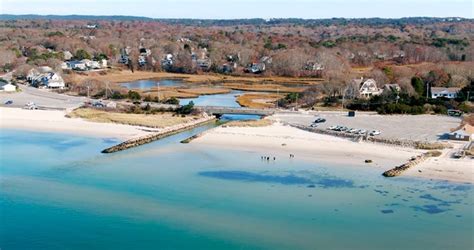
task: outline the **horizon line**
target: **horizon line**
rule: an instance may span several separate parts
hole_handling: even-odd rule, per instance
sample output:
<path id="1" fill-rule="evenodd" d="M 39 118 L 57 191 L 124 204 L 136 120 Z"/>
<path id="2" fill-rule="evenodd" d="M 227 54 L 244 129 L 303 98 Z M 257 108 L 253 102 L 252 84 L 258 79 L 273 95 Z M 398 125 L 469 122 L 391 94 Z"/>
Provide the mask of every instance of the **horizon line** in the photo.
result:
<path id="1" fill-rule="evenodd" d="M 66 14 L 62 15 L 58 14 L 17 14 L 1 13 L 0 16 L 25 16 L 48 17 L 68 17 L 72 16 L 85 17 L 121 17 L 140 18 L 144 18 L 154 20 L 172 20 L 176 19 L 189 20 L 249 20 L 256 19 L 269 20 L 288 19 L 311 20 L 318 20 L 341 19 L 347 19 L 351 20 L 364 19 L 385 19 L 394 20 L 398 19 L 421 18 L 427 18 L 440 19 L 455 18 L 467 20 L 474 20 L 474 18 L 465 17 L 459 16 L 414 16 L 392 17 L 382 17 L 378 16 L 366 17 L 341 17 L 333 16 L 335 17 L 317 18 L 291 17 L 270 17 L 272 18 L 256 17 L 228 18 L 198 18 L 176 17 L 151 17 L 147 16 L 127 15 L 119 14 L 115 15 L 111 15 L 103 14 L 105 15 L 89 14 Z"/>

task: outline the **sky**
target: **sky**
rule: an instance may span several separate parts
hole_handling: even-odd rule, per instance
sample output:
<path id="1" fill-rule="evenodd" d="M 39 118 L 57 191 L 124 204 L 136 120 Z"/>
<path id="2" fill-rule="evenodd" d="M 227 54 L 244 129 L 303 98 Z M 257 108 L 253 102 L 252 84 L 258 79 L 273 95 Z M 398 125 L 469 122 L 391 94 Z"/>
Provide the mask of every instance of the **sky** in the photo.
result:
<path id="1" fill-rule="evenodd" d="M 141 16 L 157 18 L 188 18 L 211 19 L 260 18 L 299 18 L 312 19 L 337 17 L 354 18 L 364 18 L 373 17 L 392 18 L 422 16 L 437 17 L 458 17 L 473 18 L 473 0 L 0 0 L 0 14 L 37 14 L 46 15 L 50 14 L 61 15 L 77 14 L 82 15 L 120 15 Z"/>

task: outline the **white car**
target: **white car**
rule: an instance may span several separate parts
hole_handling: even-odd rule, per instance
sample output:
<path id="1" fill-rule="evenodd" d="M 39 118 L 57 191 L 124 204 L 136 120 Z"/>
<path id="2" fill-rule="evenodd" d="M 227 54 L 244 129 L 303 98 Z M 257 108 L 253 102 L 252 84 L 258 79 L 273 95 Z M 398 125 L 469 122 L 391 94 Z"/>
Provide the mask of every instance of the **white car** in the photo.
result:
<path id="1" fill-rule="evenodd" d="M 374 130 L 370 132 L 371 137 L 372 136 L 379 135 L 382 133 L 378 130 Z"/>
<path id="2" fill-rule="evenodd" d="M 329 130 L 334 130 L 339 126 L 334 125 L 327 128 Z"/>
<path id="3" fill-rule="evenodd" d="M 358 134 L 361 135 L 365 135 L 367 132 L 367 130 L 363 129 L 362 129 L 358 131 Z"/>
<path id="4" fill-rule="evenodd" d="M 354 134 L 358 133 L 359 131 L 359 129 L 357 129 L 353 128 L 355 129 L 351 129 L 347 132 Z"/>
<path id="5" fill-rule="evenodd" d="M 36 110 L 38 109 L 37 105 L 33 102 L 29 102 L 25 104 L 24 109 L 32 110 Z"/>

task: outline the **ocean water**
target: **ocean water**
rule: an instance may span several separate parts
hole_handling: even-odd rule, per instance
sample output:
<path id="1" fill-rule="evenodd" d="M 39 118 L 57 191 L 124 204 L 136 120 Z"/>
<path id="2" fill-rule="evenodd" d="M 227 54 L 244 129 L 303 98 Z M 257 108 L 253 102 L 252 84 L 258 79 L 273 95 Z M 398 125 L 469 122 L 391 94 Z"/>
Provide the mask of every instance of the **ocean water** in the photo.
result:
<path id="1" fill-rule="evenodd" d="M 276 160 L 261 160 L 261 153 L 231 150 L 194 144 L 180 144 L 179 141 L 204 129 L 200 128 L 131 150 L 109 155 L 100 154 L 100 150 L 117 142 L 112 138 L 99 139 L 59 134 L 4 130 L 0 131 L 0 249 L 7 249 L 473 249 L 474 205 L 473 185 L 413 178 L 383 178 L 377 169 L 321 164 L 299 160 L 297 154 L 293 160 L 286 155 L 275 155 Z"/>

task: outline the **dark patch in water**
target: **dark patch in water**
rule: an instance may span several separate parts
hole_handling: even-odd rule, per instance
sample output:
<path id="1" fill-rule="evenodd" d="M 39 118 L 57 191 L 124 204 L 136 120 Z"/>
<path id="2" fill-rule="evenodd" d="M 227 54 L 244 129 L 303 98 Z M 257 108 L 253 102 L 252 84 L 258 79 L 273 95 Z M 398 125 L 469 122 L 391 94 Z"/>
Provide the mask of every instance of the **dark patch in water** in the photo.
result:
<path id="1" fill-rule="evenodd" d="M 197 173 L 201 176 L 229 180 L 243 181 L 250 182 L 256 182 L 277 183 L 287 185 L 296 185 L 305 184 L 309 188 L 317 187 L 316 186 L 324 188 L 353 188 L 354 184 L 351 180 L 347 180 L 335 177 L 325 176 L 312 175 L 311 178 L 298 176 L 294 174 L 279 175 L 275 175 L 267 174 L 266 172 L 262 173 L 255 173 L 244 171 L 204 171 Z"/>
<path id="2" fill-rule="evenodd" d="M 104 138 L 103 141 L 103 143 L 110 144 L 117 144 L 119 141 L 117 139 L 113 138 Z"/>
<path id="3" fill-rule="evenodd" d="M 452 201 L 446 201 L 435 197 L 429 194 L 426 194 L 419 196 L 419 198 L 424 199 L 426 199 L 432 201 L 439 202 L 438 206 L 444 206 L 448 207 L 452 204 L 455 204 L 460 203 L 460 200 Z"/>
<path id="4" fill-rule="evenodd" d="M 55 143 L 51 144 L 51 147 L 56 150 L 61 151 L 65 151 L 72 148 L 81 146 L 86 144 L 84 141 L 80 140 L 67 140 L 65 141 L 58 141 Z"/>
<path id="5" fill-rule="evenodd" d="M 203 172 L 199 172 L 199 175 L 207 177 L 230 180 L 237 180 L 251 182 L 261 182 L 278 183 L 287 185 L 302 184 L 307 184 L 311 183 L 311 180 L 293 175 L 280 176 L 276 175 L 269 175 L 254 173 L 243 171 L 207 171 Z"/>
<path id="6" fill-rule="evenodd" d="M 420 211 L 425 212 L 429 214 L 436 214 L 445 212 L 450 210 L 452 209 L 444 209 L 437 207 L 439 206 L 433 205 L 424 205 L 422 206 L 412 206 L 412 208 L 416 211 Z"/>
<path id="7" fill-rule="evenodd" d="M 394 210 L 388 209 L 386 210 L 381 210 L 382 213 L 387 214 L 394 213 Z"/>
<path id="8" fill-rule="evenodd" d="M 432 200 L 430 201 L 444 202 L 443 200 L 436 198 L 429 194 L 426 194 L 419 196 L 419 198 L 423 199 Z"/>
<path id="9" fill-rule="evenodd" d="M 455 191 L 468 191 L 472 189 L 473 185 L 467 184 L 457 184 L 443 183 L 443 182 L 439 184 L 441 185 L 436 185 L 431 188 L 436 189 Z"/>
<path id="10" fill-rule="evenodd" d="M 378 193 L 383 195 L 384 196 L 385 196 L 390 192 L 381 190 L 375 189 L 373 190 Z"/>
<path id="11" fill-rule="evenodd" d="M 461 218 L 463 216 L 461 215 L 456 215 L 457 218 Z"/>

